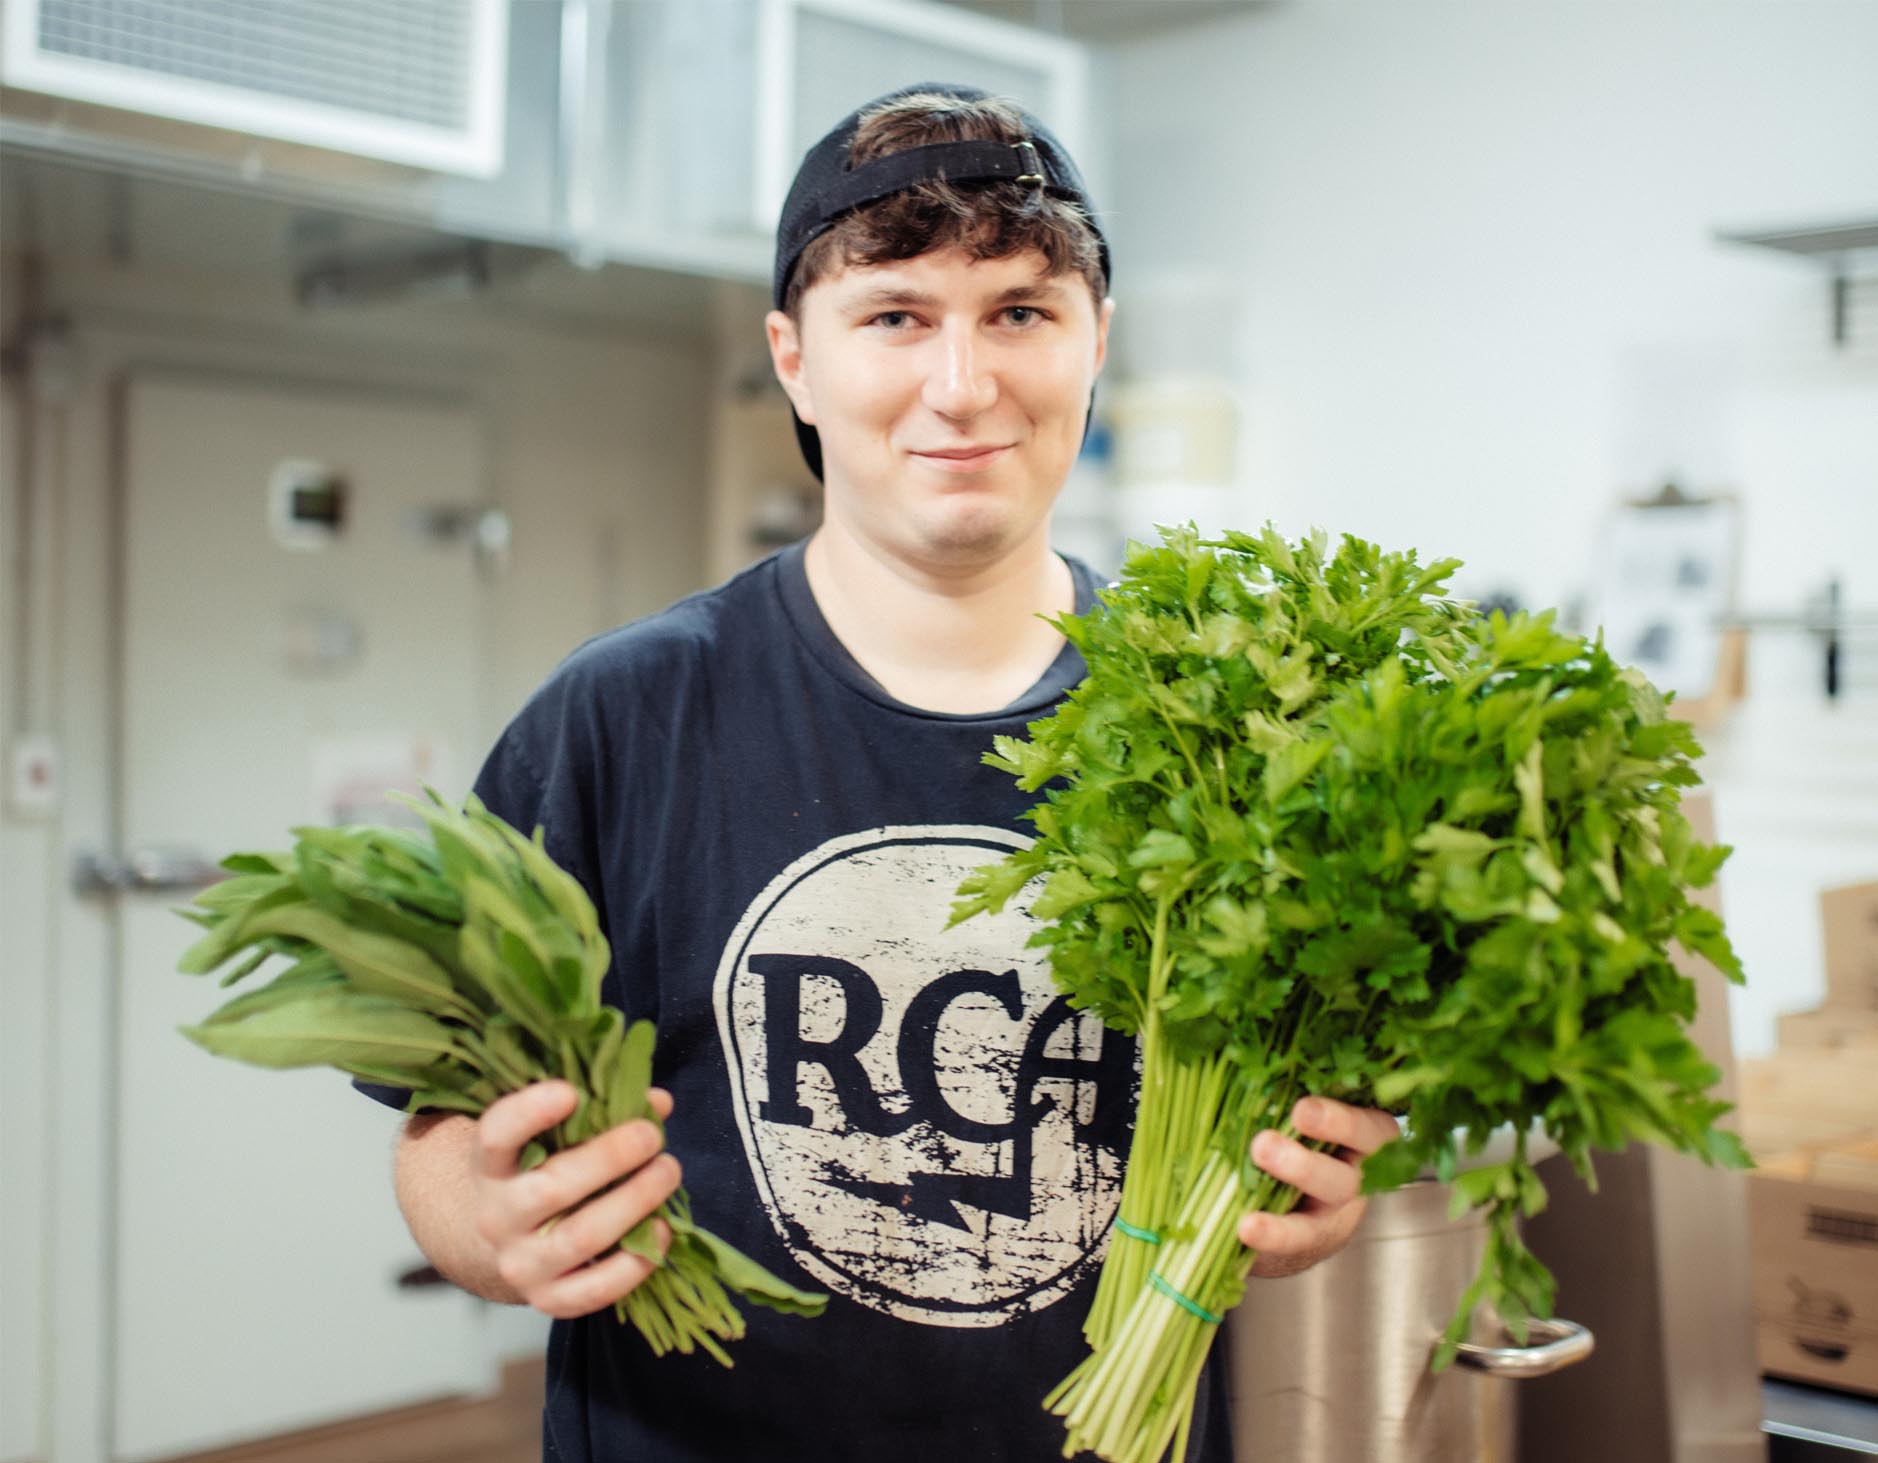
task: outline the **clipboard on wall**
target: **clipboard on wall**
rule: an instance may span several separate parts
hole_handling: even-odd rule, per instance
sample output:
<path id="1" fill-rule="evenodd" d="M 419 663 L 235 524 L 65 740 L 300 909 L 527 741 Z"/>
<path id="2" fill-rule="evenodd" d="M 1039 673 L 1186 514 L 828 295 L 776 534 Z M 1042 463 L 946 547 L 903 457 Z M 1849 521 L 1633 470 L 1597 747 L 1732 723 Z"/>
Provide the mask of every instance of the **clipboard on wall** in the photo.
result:
<path id="1" fill-rule="evenodd" d="M 1693 498 L 1670 482 L 1653 497 L 1623 502 L 1613 509 L 1599 543 L 1599 561 L 1594 569 L 1590 622 L 1602 627 L 1606 648 L 1620 663 L 1638 667 L 1660 690 L 1676 692 L 1677 716 L 1687 715 L 1688 704 L 1740 695 L 1740 639 L 1726 628 L 1734 613 L 1740 549 L 1740 503 L 1733 494 Z"/>

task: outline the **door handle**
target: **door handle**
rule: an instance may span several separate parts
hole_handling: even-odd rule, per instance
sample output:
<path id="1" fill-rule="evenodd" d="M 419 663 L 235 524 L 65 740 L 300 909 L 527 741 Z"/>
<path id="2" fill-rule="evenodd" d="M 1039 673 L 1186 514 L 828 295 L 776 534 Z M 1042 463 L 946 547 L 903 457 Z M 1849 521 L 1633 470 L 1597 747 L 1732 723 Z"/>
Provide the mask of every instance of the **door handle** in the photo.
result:
<path id="1" fill-rule="evenodd" d="M 194 892 L 227 878 L 226 871 L 192 851 L 170 848 L 146 847 L 121 859 L 89 852 L 79 854 L 74 861 L 72 880 L 74 890 L 81 895 L 100 896 L 122 893 L 165 893 Z"/>
<path id="2" fill-rule="evenodd" d="M 396 1278 L 395 1285 L 400 1289 L 412 1289 L 448 1285 L 452 1283 L 427 1261 L 400 1272 Z"/>

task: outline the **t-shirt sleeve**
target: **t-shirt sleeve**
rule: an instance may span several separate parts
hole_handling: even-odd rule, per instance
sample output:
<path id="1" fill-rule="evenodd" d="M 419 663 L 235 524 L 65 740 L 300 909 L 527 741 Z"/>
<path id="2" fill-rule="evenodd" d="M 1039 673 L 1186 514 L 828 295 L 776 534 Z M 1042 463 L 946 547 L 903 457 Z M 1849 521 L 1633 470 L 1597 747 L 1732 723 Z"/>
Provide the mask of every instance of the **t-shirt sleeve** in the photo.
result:
<path id="1" fill-rule="evenodd" d="M 559 676 L 542 687 L 510 724 L 487 755 L 472 789 L 488 810 L 528 836 L 541 826 L 547 853 L 581 882 L 605 919 L 594 874 L 584 770 L 579 727 L 570 724 L 567 683 Z M 352 1087 L 388 1106 L 407 1111 L 412 1090 L 353 1078 Z"/>

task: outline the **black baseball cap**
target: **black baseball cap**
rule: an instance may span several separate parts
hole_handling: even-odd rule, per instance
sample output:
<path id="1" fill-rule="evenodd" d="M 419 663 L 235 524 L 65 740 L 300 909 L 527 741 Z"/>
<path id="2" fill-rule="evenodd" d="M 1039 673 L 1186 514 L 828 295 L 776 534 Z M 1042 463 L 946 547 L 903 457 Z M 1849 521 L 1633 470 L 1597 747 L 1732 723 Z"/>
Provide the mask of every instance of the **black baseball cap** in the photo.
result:
<path id="1" fill-rule="evenodd" d="M 1013 181 L 1037 187 L 1079 205 L 1096 237 L 1104 276 L 1112 279 L 1109 249 L 1084 183 L 1066 149 L 1042 123 L 1018 106 L 1028 137 L 1015 143 L 977 140 L 920 145 L 849 168 L 848 151 L 863 115 L 881 104 L 917 93 L 936 93 L 967 101 L 987 100 L 990 94 L 976 87 L 930 81 L 908 86 L 869 101 L 849 114 L 805 154 L 785 201 L 778 225 L 773 282 L 773 307 L 782 310 L 792 273 L 805 248 L 853 209 L 929 181 Z M 795 417 L 795 431 L 805 459 L 818 480 L 824 476 L 818 431 Z M 1093 412 L 1093 395 L 1085 423 L 1085 439 Z"/>

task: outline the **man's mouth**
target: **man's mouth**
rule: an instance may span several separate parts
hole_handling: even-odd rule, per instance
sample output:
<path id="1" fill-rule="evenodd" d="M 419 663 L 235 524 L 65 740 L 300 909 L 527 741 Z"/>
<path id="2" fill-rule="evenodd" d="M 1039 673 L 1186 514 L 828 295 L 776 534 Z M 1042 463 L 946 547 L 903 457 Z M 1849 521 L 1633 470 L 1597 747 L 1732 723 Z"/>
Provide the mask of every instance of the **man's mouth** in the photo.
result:
<path id="1" fill-rule="evenodd" d="M 965 472 L 979 470 L 998 460 L 1011 449 L 1009 444 L 978 447 L 952 448 L 912 454 L 942 471 L 953 472 Z"/>

